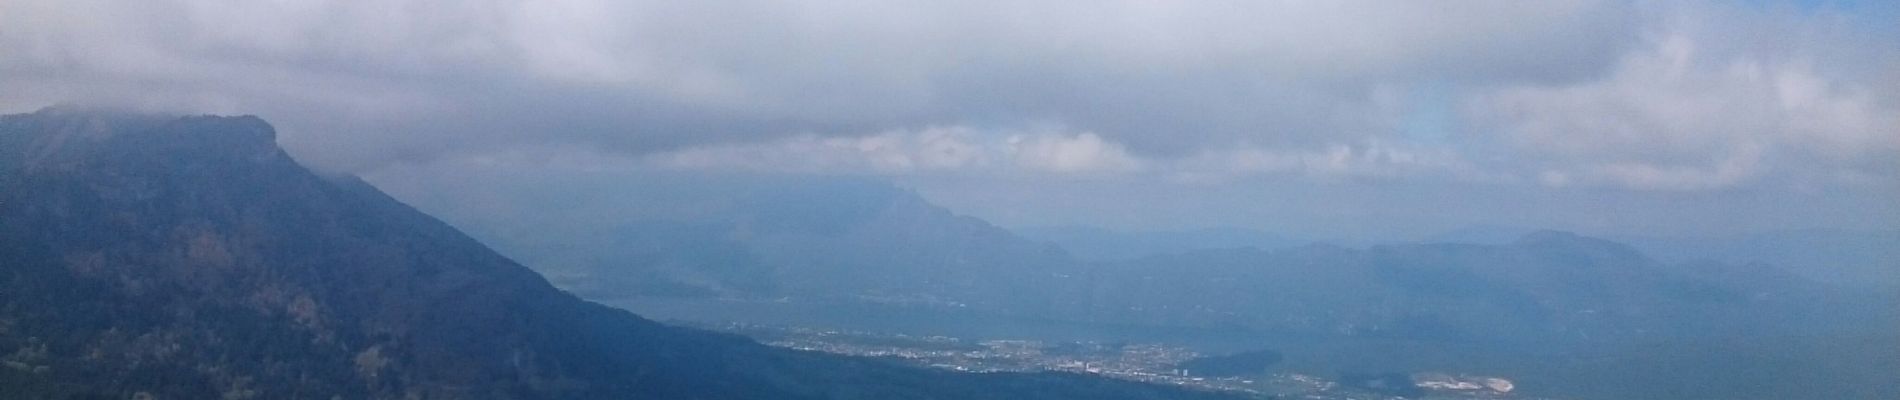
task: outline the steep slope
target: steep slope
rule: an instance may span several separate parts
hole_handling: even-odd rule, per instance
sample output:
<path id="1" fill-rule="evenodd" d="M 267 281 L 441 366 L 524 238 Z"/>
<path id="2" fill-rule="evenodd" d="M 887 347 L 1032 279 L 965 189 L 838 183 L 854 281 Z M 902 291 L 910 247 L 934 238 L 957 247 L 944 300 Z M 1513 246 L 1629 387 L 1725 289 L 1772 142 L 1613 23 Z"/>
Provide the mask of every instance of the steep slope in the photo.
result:
<path id="1" fill-rule="evenodd" d="M 631 314 L 579 300 L 464 235 L 352 178 L 326 179 L 306 171 L 275 146 L 273 128 L 254 117 L 157 117 L 50 108 L 37 113 L 0 117 L 0 350 L 0 397 L 11 398 L 334 398 L 1190 398 L 1208 395 L 1063 375 L 966 375 L 900 368 L 879 361 L 837 358 L 767 348 L 739 338 L 661 326 Z"/>

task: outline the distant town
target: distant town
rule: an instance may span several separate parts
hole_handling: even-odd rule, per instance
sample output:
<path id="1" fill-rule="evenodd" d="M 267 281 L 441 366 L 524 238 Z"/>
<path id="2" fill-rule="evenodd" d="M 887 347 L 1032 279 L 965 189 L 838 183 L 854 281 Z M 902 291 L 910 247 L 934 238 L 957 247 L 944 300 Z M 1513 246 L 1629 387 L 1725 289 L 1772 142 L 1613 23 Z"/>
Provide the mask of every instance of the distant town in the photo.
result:
<path id="1" fill-rule="evenodd" d="M 1429 372 L 1401 375 L 1389 382 L 1374 378 L 1349 384 L 1309 374 L 1264 371 L 1253 376 L 1207 376 L 1181 366 L 1204 355 L 1184 347 L 1149 343 L 1055 342 L 1035 340 L 973 340 L 944 336 L 930 336 L 733 323 L 697 327 L 744 335 L 773 346 L 806 351 L 897 360 L 914 365 L 973 373 L 1024 372 L 1064 372 L 1222 392 L 1244 393 L 1265 398 L 1328 400 L 1409 399 L 1533 399 L 1515 394 L 1515 384 L 1506 378 Z"/>

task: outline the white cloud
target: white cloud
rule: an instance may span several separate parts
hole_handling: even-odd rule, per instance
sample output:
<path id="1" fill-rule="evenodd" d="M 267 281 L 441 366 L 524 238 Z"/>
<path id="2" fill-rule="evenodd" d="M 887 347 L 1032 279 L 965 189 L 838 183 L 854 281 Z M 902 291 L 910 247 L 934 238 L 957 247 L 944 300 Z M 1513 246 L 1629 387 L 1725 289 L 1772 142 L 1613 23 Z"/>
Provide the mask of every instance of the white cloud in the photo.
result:
<path id="1" fill-rule="evenodd" d="M 1379 141 L 1309 150 L 1280 150 L 1257 146 L 1243 146 L 1180 158 L 1145 158 L 1130 154 L 1124 146 L 1091 132 L 1066 130 L 1047 126 L 1006 130 L 985 130 L 959 126 L 893 131 L 858 137 L 805 135 L 769 142 L 752 142 L 701 146 L 643 156 L 647 164 L 671 169 L 822 173 L 939 174 L 1059 176 L 1096 178 L 1107 177 L 1156 176 L 1176 181 L 1218 183 L 1260 176 L 1287 176 L 1323 180 L 1436 176 L 1471 182 L 1497 182 L 1512 179 L 1482 171 L 1450 149 L 1402 145 Z"/>
<path id="2" fill-rule="evenodd" d="M 1106 141 L 1094 133 L 1085 132 L 1071 135 L 1049 134 L 1024 135 L 1020 134 L 1010 136 L 1006 141 L 1009 152 L 1013 154 L 1019 165 L 1052 172 L 1069 173 L 1125 172 L 1140 169 L 1142 162 L 1129 155 L 1121 144 Z"/>
<path id="3" fill-rule="evenodd" d="M 1646 190 L 1686 191 L 1721 189 L 1742 183 L 1760 173 L 1760 167 L 1762 146 L 1743 146 L 1730 155 L 1709 165 L 1672 165 L 1635 161 L 1616 161 L 1575 166 L 1569 169 L 1556 169 L 1543 171 L 1540 175 L 1540 181 L 1547 186 L 1562 187 L 1576 184 L 1616 186 Z"/>
<path id="4" fill-rule="evenodd" d="M 349 169 L 372 169 L 402 159 L 557 140 L 636 154 L 683 145 L 777 139 L 805 132 L 858 133 L 919 126 L 1010 125 L 1052 120 L 1124 145 L 1130 152 L 1183 154 L 1236 141 L 1313 144 L 1337 136 L 1367 136 L 1352 114 L 1363 108 L 1364 90 L 1383 81 L 1435 74 L 1560 80 L 1585 75 L 1616 49 L 1618 32 L 1627 31 L 1628 9 L 1614 1 L 1570 0 L 1531 5 L 1504 0 L 1436 4 L 1365 1 L 1188 3 L 1135 0 L 1100 2 L 885 2 L 881 1 L 737 2 L 442 0 L 343 1 L 289 0 L 235 3 L 195 0 L 18 0 L 0 2 L 0 83 L 8 89 L 0 102 L 19 112 L 60 101 L 125 104 L 176 112 L 258 113 L 280 124 L 305 157 Z M 1586 38 L 1566 34 L 1581 27 L 1606 31 Z M 1541 58 L 1513 57 L 1521 51 L 1538 51 Z M 391 131 L 424 139 L 390 139 Z M 1284 127 L 1263 136 L 1265 123 Z"/>
<path id="5" fill-rule="evenodd" d="M 878 1 L 738 2 L 443 0 L 222 2 L 200 1 L 10 0 L 0 4 L 0 107 L 20 112 L 58 101 L 117 103 L 171 111 L 260 114 L 276 123 L 300 160 L 360 173 L 398 163 L 506 152 L 511 148 L 583 149 L 604 158 L 635 158 L 672 167 L 887 173 L 969 171 L 1104 176 L 1151 174 L 1204 178 L 1262 175 L 1532 182 L 1701 190 L 1747 185 L 1775 175 L 1842 176 L 1856 182 L 1896 182 L 1900 172 L 1900 50 L 1890 28 L 1858 26 L 1836 13 L 1725 3 L 1632 4 L 1615 0 L 1407 2 L 1368 1 L 1280 2 L 1041 1 L 903 2 Z M 1432 101 L 1463 103 L 1468 119 L 1435 127 L 1436 137 L 1411 137 L 1405 119 Z M 1445 99 L 1410 99 L 1408 89 L 1434 85 L 1449 86 Z"/>
<path id="6" fill-rule="evenodd" d="M 1176 180 L 1192 182 L 1219 182 L 1254 176 L 1295 176 L 1320 180 L 1361 179 L 1396 179 L 1426 177 L 1473 183 L 1510 181 L 1514 178 L 1484 171 L 1451 149 L 1394 143 L 1377 140 L 1352 145 L 1342 144 L 1312 150 L 1276 149 L 1254 146 L 1242 146 L 1230 149 L 1207 151 L 1173 164 L 1172 171 Z"/>
<path id="7" fill-rule="evenodd" d="M 990 131 L 957 126 L 892 131 L 857 137 L 841 137 L 807 134 L 774 141 L 708 145 L 649 155 L 644 158 L 654 165 L 679 169 L 733 169 L 759 171 L 788 171 L 814 173 L 843 173 L 872 172 L 888 174 L 946 172 L 1004 173 L 1028 173 L 1062 175 L 1087 175 L 1129 172 L 1140 168 L 1141 161 L 1128 154 L 1120 144 L 1109 142 L 1091 132 L 1073 132 L 1050 128 L 1002 131 Z"/>
<path id="8" fill-rule="evenodd" d="M 1895 157 L 1900 150 L 1900 111 L 1891 95 L 1868 83 L 1823 75 L 1814 66 L 1818 61 L 1810 55 L 1711 51 L 1707 42 L 1725 38 L 1697 36 L 1695 31 L 1668 31 L 1652 37 L 1647 48 L 1628 55 L 1602 79 L 1567 85 L 1504 87 L 1474 96 L 1465 107 L 1468 117 L 1494 132 L 1523 159 L 1523 167 L 1542 169 L 1539 180 L 1548 185 L 1596 184 L 1642 189 L 1681 190 L 1719 189 L 1745 184 L 1773 173 L 1800 174 L 1801 170 L 1846 168 Z"/>

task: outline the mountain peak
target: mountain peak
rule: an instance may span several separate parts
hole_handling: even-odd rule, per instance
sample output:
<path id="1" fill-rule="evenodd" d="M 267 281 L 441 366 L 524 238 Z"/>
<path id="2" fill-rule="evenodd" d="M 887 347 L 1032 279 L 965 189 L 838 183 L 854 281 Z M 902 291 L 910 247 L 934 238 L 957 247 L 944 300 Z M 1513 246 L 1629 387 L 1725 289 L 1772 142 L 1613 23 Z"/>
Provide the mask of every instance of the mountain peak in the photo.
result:
<path id="1" fill-rule="evenodd" d="M 42 109 L 34 113 L 0 116 L 0 169 L 20 168 L 28 171 L 67 170 L 83 167 L 87 160 L 142 156 L 161 156 L 175 162 L 211 156 L 228 159 L 234 158 L 258 162 L 287 158 L 277 145 L 275 128 L 256 116 L 168 116 L 73 106 L 56 106 Z"/>
<path id="2" fill-rule="evenodd" d="M 0 352 L 12 368 L 0 368 L 0 393 L 9 398 L 462 398 L 483 399 L 616 398 L 1022 398 L 1031 393 L 1053 398 L 1216 398 L 1157 386 L 1060 376 L 960 375 L 774 349 L 735 337 L 667 327 L 616 309 L 582 301 L 447 225 L 353 179 L 323 179 L 299 165 L 276 146 L 272 127 L 257 117 L 172 117 L 55 110 L 0 117 L 0 272 Z"/>
<path id="3" fill-rule="evenodd" d="M 1572 232 L 1552 230 L 1540 230 L 1526 234 L 1513 243 L 1512 246 L 1532 248 L 1541 248 L 1559 250 L 1563 253 L 1578 255 L 1588 255 L 1617 265 L 1647 265 L 1653 263 L 1650 259 L 1632 246 L 1600 238 L 1581 235 Z"/>
<path id="4" fill-rule="evenodd" d="M 1568 231 L 1552 230 L 1547 229 L 1543 230 L 1538 230 L 1526 233 L 1519 237 L 1517 242 L 1522 243 L 1540 243 L 1570 241 L 1589 240 L 1590 238 Z"/>

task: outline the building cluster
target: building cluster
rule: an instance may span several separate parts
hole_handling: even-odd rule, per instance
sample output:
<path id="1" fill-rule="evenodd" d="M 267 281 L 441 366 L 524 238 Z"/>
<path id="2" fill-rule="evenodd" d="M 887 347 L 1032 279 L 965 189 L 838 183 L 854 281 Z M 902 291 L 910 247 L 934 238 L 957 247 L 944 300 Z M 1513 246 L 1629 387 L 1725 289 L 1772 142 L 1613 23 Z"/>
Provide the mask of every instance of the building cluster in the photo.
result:
<path id="1" fill-rule="evenodd" d="M 735 324 L 715 328 L 753 337 L 773 346 L 843 355 L 897 359 L 917 365 L 973 373 L 1060 371 L 1151 383 L 1176 385 L 1206 390 L 1274 395 L 1278 398 L 1290 398 L 1324 400 L 1373 398 L 1333 381 L 1316 376 L 1293 373 L 1275 373 L 1252 377 L 1221 377 L 1197 376 L 1179 365 L 1202 355 L 1184 347 L 1156 344 L 1081 342 L 1053 343 L 1035 340 L 994 340 L 974 341 L 944 336 L 927 336 Z M 1435 394 L 1429 398 L 1471 399 L 1513 397 L 1514 384 L 1504 378 L 1436 373 L 1420 373 L 1411 375 L 1414 385 Z"/>

